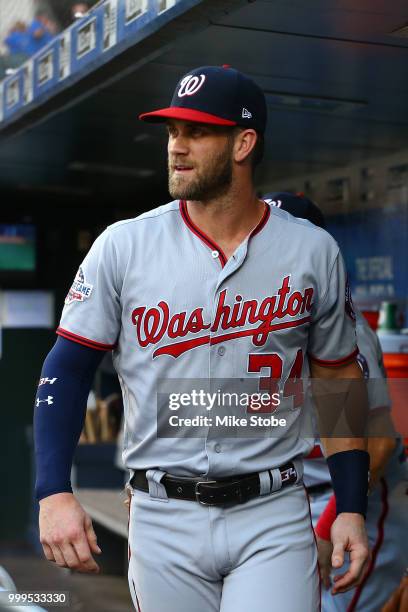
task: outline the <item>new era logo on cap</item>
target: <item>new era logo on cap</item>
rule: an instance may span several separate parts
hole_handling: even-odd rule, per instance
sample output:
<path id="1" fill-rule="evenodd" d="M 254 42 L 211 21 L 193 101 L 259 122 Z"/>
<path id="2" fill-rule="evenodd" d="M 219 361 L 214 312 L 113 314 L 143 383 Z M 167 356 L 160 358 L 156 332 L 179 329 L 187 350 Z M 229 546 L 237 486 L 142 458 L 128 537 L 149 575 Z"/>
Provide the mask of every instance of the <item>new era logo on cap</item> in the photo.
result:
<path id="1" fill-rule="evenodd" d="M 174 92 L 170 106 L 140 115 L 140 119 L 153 122 L 159 122 L 174 119 L 226 126 L 240 126 L 264 133 L 266 124 L 267 112 L 265 97 L 261 88 L 249 77 L 227 65 L 221 67 L 213 66 L 203 66 L 190 71 L 180 79 Z"/>

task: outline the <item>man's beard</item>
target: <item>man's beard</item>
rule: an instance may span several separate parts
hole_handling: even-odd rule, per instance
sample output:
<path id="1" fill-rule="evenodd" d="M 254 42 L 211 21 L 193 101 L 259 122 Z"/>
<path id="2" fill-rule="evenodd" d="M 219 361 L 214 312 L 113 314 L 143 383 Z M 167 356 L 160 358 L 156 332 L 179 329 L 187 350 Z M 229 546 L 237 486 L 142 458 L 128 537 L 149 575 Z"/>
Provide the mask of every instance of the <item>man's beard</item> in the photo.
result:
<path id="1" fill-rule="evenodd" d="M 169 162 L 169 179 L 168 184 L 169 192 L 174 199 L 179 199 L 197 201 L 206 201 L 217 198 L 227 193 L 232 182 L 232 158 L 231 154 L 232 148 L 229 142 L 224 150 L 211 158 L 206 168 L 196 175 L 195 179 L 185 180 L 183 176 L 179 176 L 171 169 L 171 164 L 175 162 Z"/>

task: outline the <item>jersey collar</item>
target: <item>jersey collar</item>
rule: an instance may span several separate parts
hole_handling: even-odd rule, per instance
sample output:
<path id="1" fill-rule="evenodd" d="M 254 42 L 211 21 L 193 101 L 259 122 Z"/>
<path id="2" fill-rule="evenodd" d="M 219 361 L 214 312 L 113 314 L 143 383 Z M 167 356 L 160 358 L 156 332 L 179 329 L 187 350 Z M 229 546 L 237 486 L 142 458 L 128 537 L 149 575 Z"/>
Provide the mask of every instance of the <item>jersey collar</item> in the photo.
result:
<path id="1" fill-rule="evenodd" d="M 227 262 L 227 257 L 219 245 L 206 234 L 192 221 L 188 212 L 187 203 L 185 200 L 180 200 L 180 212 L 183 220 L 189 229 L 191 231 L 208 247 L 213 251 L 218 251 L 221 264 L 223 268 Z M 257 225 L 252 231 L 248 237 L 248 240 L 261 231 L 268 221 L 270 214 L 270 206 L 265 202 L 265 209 L 261 219 Z"/>

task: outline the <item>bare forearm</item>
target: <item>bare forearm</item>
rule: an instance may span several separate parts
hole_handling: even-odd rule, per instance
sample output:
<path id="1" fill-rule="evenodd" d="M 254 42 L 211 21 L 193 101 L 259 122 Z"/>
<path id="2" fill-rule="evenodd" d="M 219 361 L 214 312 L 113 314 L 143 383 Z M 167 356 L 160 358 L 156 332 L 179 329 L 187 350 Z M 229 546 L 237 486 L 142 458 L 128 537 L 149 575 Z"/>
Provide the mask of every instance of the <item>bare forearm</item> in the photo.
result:
<path id="1" fill-rule="evenodd" d="M 370 490 L 374 487 L 382 476 L 386 468 L 388 462 L 396 446 L 396 435 L 393 422 L 392 421 L 389 407 L 385 406 L 371 411 L 369 416 L 368 427 L 368 451 L 370 455 Z"/>
<path id="2" fill-rule="evenodd" d="M 328 457 L 336 453 L 349 450 L 367 450 L 367 438 L 321 438 L 321 440 L 325 456 Z"/>
<path id="3" fill-rule="evenodd" d="M 372 490 L 384 473 L 388 462 L 396 446 L 396 440 L 388 437 L 378 438 L 368 438 L 368 450 L 370 457 L 370 490 Z"/>
<path id="4" fill-rule="evenodd" d="M 318 416 L 319 429 L 335 493 L 338 514 L 346 513 L 366 515 L 369 466 L 369 459 L 365 434 L 367 428 L 368 400 L 365 380 L 357 363 L 353 362 L 344 366 L 331 368 L 318 366 L 312 366 L 312 389 Z"/>
<path id="5" fill-rule="evenodd" d="M 319 430 L 326 456 L 346 450 L 367 450 L 365 438 L 367 428 L 368 408 L 368 400 L 366 384 L 363 378 L 361 370 L 356 361 L 340 367 L 322 367 L 311 362 L 312 392 L 317 414 Z"/>

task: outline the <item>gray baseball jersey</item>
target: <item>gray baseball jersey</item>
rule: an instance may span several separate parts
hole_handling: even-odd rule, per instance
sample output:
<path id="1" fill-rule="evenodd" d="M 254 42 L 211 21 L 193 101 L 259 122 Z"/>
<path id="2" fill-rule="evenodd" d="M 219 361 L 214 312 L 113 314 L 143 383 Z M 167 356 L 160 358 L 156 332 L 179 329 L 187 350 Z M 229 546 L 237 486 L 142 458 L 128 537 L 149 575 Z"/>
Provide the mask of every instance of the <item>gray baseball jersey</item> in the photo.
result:
<path id="1" fill-rule="evenodd" d="M 298 430 L 304 412 L 301 378 L 309 376 L 309 358 L 328 365 L 340 364 L 357 353 L 354 322 L 343 263 L 337 244 L 326 232 L 266 204 L 262 220 L 228 260 L 222 250 L 191 221 L 185 202 L 172 202 L 131 220 L 112 225 L 98 238 L 80 268 L 67 298 L 58 333 L 69 339 L 101 350 L 114 349 L 114 361 L 122 385 L 125 411 L 124 462 L 128 468 L 146 470 L 150 493 L 133 489 L 129 526 L 129 584 L 136 611 L 154 612 L 165 607 L 168 612 L 239 612 L 250 609 L 267 612 L 274 606 L 292 612 L 317 612 L 319 601 L 316 549 L 302 480 L 300 456 L 311 447 Z M 278 409 L 289 416 L 283 435 L 221 436 L 205 426 L 200 437 L 187 436 L 180 440 L 157 436 L 157 416 L 170 411 L 157 392 L 161 380 L 177 381 L 175 391 L 187 381 L 233 381 L 236 385 L 248 378 L 261 390 L 279 389 L 282 402 Z M 169 498 L 161 479 L 165 472 L 175 475 L 214 478 L 260 471 L 261 495 L 244 504 L 210 507 L 189 501 Z M 284 464 L 293 459 L 298 478 L 293 486 L 272 492 L 267 470 Z"/>
<path id="2" fill-rule="evenodd" d="M 309 375 L 308 357 L 323 365 L 341 364 L 357 354 L 354 316 L 348 294 L 344 264 L 337 243 L 328 233 L 267 204 L 261 221 L 228 261 L 221 249 L 191 221 L 185 202 L 174 201 L 130 220 L 122 221 L 107 228 L 97 239 L 82 264 L 66 300 L 58 333 L 62 336 L 90 347 L 114 351 L 114 362 L 122 386 L 125 412 L 124 463 L 129 469 L 148 469 L 154 467 L 176 475 L 205 475 L 216 477 L 260 471 L 280 465 L 308 451 L 311 442 L 296 436 L 297 419 L 302 410 L 292 410 L 285 435 L 265 438 L 226 438 L 221 441 L 209 435 L 201 438 L 183 438 L 182 444 L 156 435 L 157 384 L 159 379 L 237 379 L 245 377 L 280 379 L 285 403 L 298 408 L 300 399 L 294 380 Z"/>

